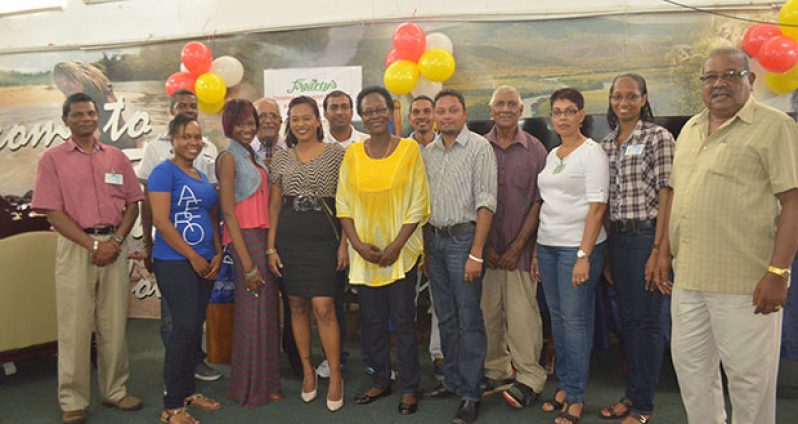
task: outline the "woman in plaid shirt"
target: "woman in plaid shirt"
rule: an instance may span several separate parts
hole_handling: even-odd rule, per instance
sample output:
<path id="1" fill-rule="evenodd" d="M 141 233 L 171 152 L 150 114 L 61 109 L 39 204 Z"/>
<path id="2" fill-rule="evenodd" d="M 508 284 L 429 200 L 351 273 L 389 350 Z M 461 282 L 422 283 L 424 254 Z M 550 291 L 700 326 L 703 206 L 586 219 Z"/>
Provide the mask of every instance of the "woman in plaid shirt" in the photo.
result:
<path id="1" fill-rule="evenodd" d="M 667 229 L 658 219 L 660 209 L 666 210 L 671 190 L 667 185 L 673 160 L 674 138 L 666 129 L 655 124 L 644 78 L 636 73 L 617 75 L 611 86 L 609 96 L 608 121 L 613 131 L 600 142 L 609 159 L 610 173 L 609 198 L 609 280 L 616 290 L 629 370 L 626 379 L 626 393 L 618 402 L 601 410 L 600 417 L 608 419 L 623 418 L 621 424 L 646 423 L 653 415 L 653 399 L 660 372 L 664 347 L 661 320 L 664 294 L 668 294 L 670 287 L 657 287 L 652 280 L 659 253 L 659 243 Z"/>

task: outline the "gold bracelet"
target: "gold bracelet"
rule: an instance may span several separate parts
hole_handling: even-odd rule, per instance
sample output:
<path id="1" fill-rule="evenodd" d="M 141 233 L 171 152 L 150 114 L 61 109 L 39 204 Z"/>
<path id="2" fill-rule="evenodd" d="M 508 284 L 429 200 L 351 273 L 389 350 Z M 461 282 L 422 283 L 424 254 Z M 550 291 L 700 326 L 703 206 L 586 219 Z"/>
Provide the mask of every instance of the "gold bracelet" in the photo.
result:
<path id="1" fill-rule="evenodd" d="M 265 251 L 266 256 L 270 256 L 270 255 L 278 253 L 276 252 L 278 251 L 274 248 L 270 248 Z"/>

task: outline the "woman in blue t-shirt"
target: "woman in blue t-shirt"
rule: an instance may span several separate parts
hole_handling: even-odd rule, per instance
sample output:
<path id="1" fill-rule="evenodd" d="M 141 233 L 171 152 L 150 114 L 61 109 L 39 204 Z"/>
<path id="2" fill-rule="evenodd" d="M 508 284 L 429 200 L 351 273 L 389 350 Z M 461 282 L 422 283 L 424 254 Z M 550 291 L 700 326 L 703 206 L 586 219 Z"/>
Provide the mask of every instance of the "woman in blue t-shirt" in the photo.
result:
<path id="1" fill-rule="evenodd" d="M 222 257 L 218 223 L 218 194 L 205 175 L 193 167 L 193 162 L 203 149 L 202 132 L 196 118 L 181 113 L 168 125 L 174 156 L 154 168 L 147 182 L 149 200 L 151 205 L 153 223 L 157 230 L 152 252 L 158 287 L 173 316 L 173 329 L 167 342 L 164 368 L 165 396 L 161 422 L 176 424 L 187 424 L 196 422 L 185 410 L 186 404 L 205 410 L 216 410 L 222 406 L 219 402 L 195 392 L 194 367 L 199 358 L 193 358 L 202 333 L 202 325 L 214 280 L 219 270 Z"/>

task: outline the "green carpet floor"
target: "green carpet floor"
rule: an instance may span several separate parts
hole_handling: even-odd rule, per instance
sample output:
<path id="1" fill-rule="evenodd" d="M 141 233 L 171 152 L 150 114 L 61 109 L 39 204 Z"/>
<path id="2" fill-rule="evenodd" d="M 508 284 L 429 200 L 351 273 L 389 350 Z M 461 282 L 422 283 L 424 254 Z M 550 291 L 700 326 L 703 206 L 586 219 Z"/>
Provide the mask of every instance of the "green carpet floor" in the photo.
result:
<path id="1" fill-rule="evenodd" d="M 299 397 L 301 382 L 291 376 L 286 360 L 281 363 L 284 400 L 255 408 L 244 408 L 236 405 L 224 397 L 227 379 L 209 383 L 200 382 L 197 390 L 222 401 L 224 407 L 219 411 L 209 412 L 197 411 L 195 417 L 207 423 L 448 423 L 459 405 L 456 400 L 422 401 L 416 415 L 401 416 L 395 411 L 400 397 L 396 394 L 368 405 L 356 405 L 350 400 L 369 385 L 359 358 L 359 346 L 355 340 L 346 343 L 350 356 L 345 383 L 347 405 L 334 415 L 325 409 L 326 382 L 320 382 L 320 397 L 310 404 L 304 404 Z M 145 409 L 135 412 L 123 412 L 101 406 L 97 390 L 93 388 L 92 404 L 89 408 L 89 423 L 157 423 L 161 408 L 163 348 L 158 333 L 159 321 L 130 320 L 128 334 L 131 374 L 128 387 L 130 393 L 143 398 Z M 18 363 L 18 373 L 11 376 L 0 375 L 0 423 L 59 423 L 61 415 L 56 396 L 56 358 L 50 357 Z M 598 418 L 598 409 L 616 400 L 623 394 L 623 381 L 619 373 L 618 359 L 615 351 L 594 352 L 587 392 L 587 405 L 582 423 L 609 423 Z M 511 410 L 497 393 L 483 399 L 479 423 L 550 423 L 555 416 L 540 411 L 539 404 L 521 411 Z M 686 423 L 673 370 L 666 358 L 655 401 L 657 409 L 653 423 Z M 798 423 L 798 362 L 783 362 L 780 372 L 778 399 L 778 423 Z M 422 390 L 435 386 L 425 346 L 419 348 L 422 370 Z M 552 396 L 556 381 L 552 380 L 546 385 L 545 396 Z M 229 375 L 229 366 L 219 366 L 225 375 Z M 317 347 L 314 357 L 319 361 L 321 356 Z"/>

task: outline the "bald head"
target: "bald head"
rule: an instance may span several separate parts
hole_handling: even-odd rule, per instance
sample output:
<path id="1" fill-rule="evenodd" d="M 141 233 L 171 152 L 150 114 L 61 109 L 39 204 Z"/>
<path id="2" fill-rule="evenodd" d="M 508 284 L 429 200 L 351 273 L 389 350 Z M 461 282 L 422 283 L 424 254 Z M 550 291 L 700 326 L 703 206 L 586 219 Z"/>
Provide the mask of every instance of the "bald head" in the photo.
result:
<path id="1" fill-rule="evenodd" d="M 277 142 L 280 128 L 282 124 L 282 118 L 278 104 L 273 98 L 261 98 L 254 102 L 255 107 L 259 116 L 260 126 L 258 130 L 258 139 L 263 142 L 268 141 L 275 143 Z"/>

